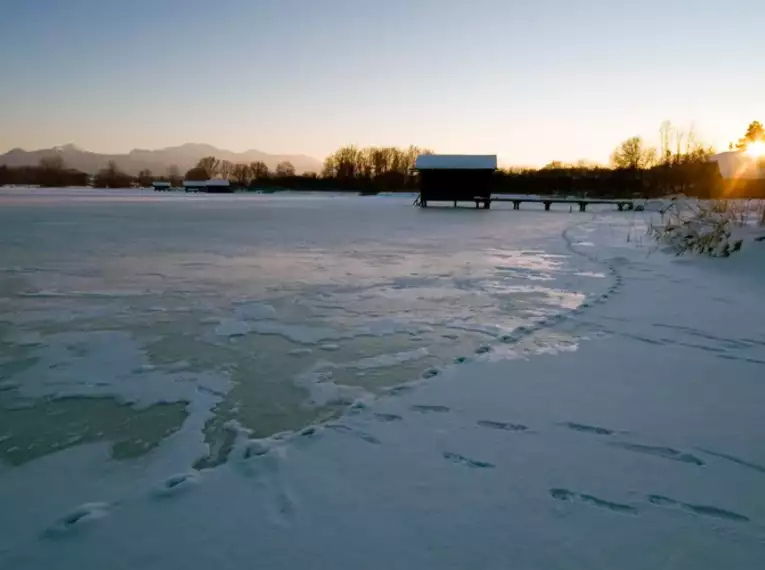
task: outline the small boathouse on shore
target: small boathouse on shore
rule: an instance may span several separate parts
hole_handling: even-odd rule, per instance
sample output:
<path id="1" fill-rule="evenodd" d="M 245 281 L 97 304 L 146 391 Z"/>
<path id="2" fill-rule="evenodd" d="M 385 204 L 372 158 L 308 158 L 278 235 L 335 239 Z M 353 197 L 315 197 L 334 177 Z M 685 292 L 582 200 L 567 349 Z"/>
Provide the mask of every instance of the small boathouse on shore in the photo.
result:
<path id="1" fill-rule="evenodd" d="M 484 208 L 489 208 L 491 203 L 491 191 L 493 174 L 497 168 L 497 155 L 441 155 L 431 154 L 418 156 L 415 163 L 415 170 L 418 174 L 420 190 L 419 205 L 424 208 L 431 202 L 443 201 L 448 202 L 453 202 L 456 208 L 457 202 L 475 202 L 476 206 L 483 204 Z"/>

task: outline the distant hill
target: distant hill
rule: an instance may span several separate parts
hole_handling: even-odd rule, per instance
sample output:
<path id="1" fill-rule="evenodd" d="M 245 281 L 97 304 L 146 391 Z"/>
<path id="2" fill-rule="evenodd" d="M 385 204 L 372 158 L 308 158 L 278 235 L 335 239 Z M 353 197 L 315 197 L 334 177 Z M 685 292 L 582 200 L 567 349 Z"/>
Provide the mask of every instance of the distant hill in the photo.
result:
<path id="1" fill-rule="evenodd" d="M 140 170 L 149 169 L 155 176 L 166 175 L 170 165 L 176 165 L 182 174 L 194 166 L 201 158 L 212 155 L 221 160 L 228 160 L 235 163 L 262 161 L 272 170 L 282 161 L 290 161 L 298 173 L 311 171 L 320 172 L 322 165 L 318 159 L 304 155 L 282 155 L 270 154 L 257 150 L 250 150 L 238 153 L 204 144 L 188 143 L 184 145 L 155 150 L 135 149 L 126 154 L 102 154 L 87 151 L 71 144 L 45 149 L 30 151 L 14 149 L 0 156 L 0 166 L 16 167 L 21 166 L 37 166 L 42 158 L 58 155 L 64 160 L 67 167 L 73 168 L 89 173 L 94 173 L 106 166 L 109 161 L 115 161 L 121 170 L 132 175 L 137 175 Z"/>

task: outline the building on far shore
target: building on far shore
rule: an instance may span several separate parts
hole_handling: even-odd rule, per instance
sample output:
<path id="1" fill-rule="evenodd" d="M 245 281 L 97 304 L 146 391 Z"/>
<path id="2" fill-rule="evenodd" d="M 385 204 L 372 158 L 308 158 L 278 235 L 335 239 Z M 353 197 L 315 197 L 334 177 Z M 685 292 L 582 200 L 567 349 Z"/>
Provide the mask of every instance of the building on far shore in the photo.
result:
<path id="1" fill-rule="evenodd" d="M 429 202 L 440 201 L 453 202 L 455 207 L 459 201 L 474 202 L 477 208 L 481 202 L 486 209 L 490 207 L 493 174 L 497 168 L 497 155 L 437 155 L 418 155 L 415 164 L 415 171 L 419 174 L 420 190 L 419 205 L 426 208 Z"/>
<path id="2" fill-rule="evenodd" d="M 228 193 L 232 193 L 234 190 L 227 179 L 210 179 L 201 181 L 195 180 L 186 180 L 183 182 L 183 186 L 186 192 Z"/>
<path id="3" fill-rule="evenodd" d="M 186 192 L 202 192 L 206 191 L 206 181 L 188 180 L 183 180 L 183 187 Z"/>
<path id="4" fill-rule="evenodd" d="M 229 180 L 225 179 L 211 179 L 206 181 L 206 191 L 209 193 L 232 193 L 234 190 L 230 184 Z"/>
<path id="5" fill-rule="evenodd" d="M 153 181 L 152 186 L 155 191 L 169 191 L 171 188 L 171 183 L 167 181 Z"/>

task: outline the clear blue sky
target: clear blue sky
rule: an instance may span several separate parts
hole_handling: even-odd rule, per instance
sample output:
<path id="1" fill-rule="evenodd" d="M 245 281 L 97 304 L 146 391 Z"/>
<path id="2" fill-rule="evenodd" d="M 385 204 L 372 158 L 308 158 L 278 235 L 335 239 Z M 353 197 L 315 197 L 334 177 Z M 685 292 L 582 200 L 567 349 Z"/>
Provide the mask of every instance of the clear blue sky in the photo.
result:
<path id="1" fill-rule="evenodd" d="M 645 0 L 638 2 L 591 0 L 4 0 L 0 29 L 0 152 L 15 147 L 31 149 L 73 142 L 95 152 L 125 152 L 135 147 L 155 148 L 188 142 L 204 142 L 233 150 L 256 148 L 269 152 L 303 153 L 322 158 L 340 145 L 424 145 L 440 152 L 497 153 L 505 164 L 543 164 L 551 160 L 606 159 L 617 142 L 635 133 L 655 139 L 662 119 L 686 126 L 693 122 L 704 139 L 720 148 L 742 134 L 750 120 L 765 120 L 765 1 Z"/>

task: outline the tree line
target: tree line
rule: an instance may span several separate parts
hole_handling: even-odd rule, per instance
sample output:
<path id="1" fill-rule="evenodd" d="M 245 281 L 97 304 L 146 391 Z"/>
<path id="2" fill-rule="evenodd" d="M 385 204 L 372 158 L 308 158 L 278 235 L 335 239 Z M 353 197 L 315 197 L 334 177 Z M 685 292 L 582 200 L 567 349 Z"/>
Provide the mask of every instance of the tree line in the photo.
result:
<path id="1" fill-rule="evenodd" d="M 648 197 L 679 193 L 706 198 L 723 196 L 765 197 L 765 180 L 723 181 L 716 163 L 708 161 L 714 150 L 700 140 L 693 129 L 682 130 L 665 121 L 659 128 L 659 148 L 650 146 L 640 137 L 631 137 L 619 144 L 612 154 L 609 167 L 580 161 L 574 165 L 555 161 L 541 168 L 518 168 L 500 169 L 495 174 L 492 187 L 495 193 L 563 194 L 617 197 L 641 196 Z M 123 172 L 112 161 L 91 179 L 87 174 L 67 168 L 60 156 L 42 158 L 38 167 L 0 168 L 0 184 L 32 184 L 44 186 L 84 186 L 89 183 L 99 188 L 117 188 L 135 185 L 147 187 L 155 180 L 169 181 L 173 186 L 181 186 L 183 180 L 228 179 L 236 187 L 244 189 L 268 189 L 343 190 L 373 193 L 384 191 L 414 191 L 419 184 L 414 170 L 415 160 L 420 154 L 432 154 L 432 150 L 416 147 L 358 147 L 350 145 L 340 148 L 326 158 L 320 173 L 309 172 L 298 175 L 290 162 L 280 162 L 272 172 L 265 163 L 259 161 L 246 164 L 234 163 L 211 156 L 203 158 L 182 176 L 178 168 L 172 165 L 161 177 L 143 169 L 135 178 Z M 730 145 L 730 149 L 744 149 L 754 142 L 765 142 L 765 129 L 759 121 L 753 121 L 742 138 Z"/>

